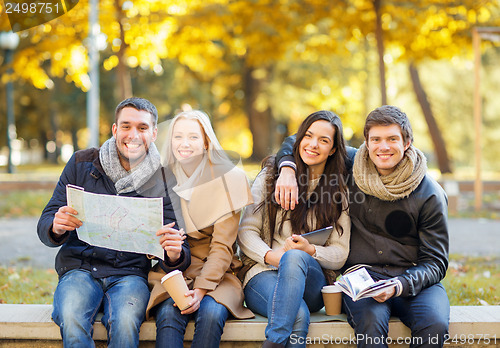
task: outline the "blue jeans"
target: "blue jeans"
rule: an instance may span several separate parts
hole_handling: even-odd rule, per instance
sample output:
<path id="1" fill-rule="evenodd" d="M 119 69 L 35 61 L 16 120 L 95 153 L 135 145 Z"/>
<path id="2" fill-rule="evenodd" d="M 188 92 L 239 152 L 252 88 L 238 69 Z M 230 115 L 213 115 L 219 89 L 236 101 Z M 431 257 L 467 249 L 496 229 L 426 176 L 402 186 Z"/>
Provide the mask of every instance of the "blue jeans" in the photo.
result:
<path id="1" fill-rule="evenodd" d="M 313 257 L 301 250 L 289 250 L 282 257 L 277 271 L 265 271 L 254 276 L 246 285 L 244 291 L 246 304 L 252 311 L 268 318 L 268 324 L 265 331 L 266 340 L 291 347 L 306 347 L 305 341 L 310 321 L 310 312 L 319 311 L 323 306 L 323 301 L 320 289 L 327 283 L 320 265 Z"/>
<path id="2" fill-rule="evenodd" d="M 93 335 L 93 324 L 100 309 L 102 306 L 104 314 L 101 320 L 108 332 L 108 347 L 139 347 L 139 333 L 140 327 L 145 317 L 145 312 L 150 294 L 146 280 L 142 277 L 133 275 L 123 276 L 114 276 L 98 279 L 94 278 L 89 271 L 80 269 L 68 271 L 60 278 L 54 296 L 52 319 L 60 328 L 64 347 L 94 347 Z"/>
<path id="3" fill-rule="evenodd" d="M 388 323 L 391 315 L 399 317 L 402 322 L 412 330 L 412 341 L 409 347 L 442 347 L 445 336 L 448 332 L 450 310 L 449 301 L 444 287 L 440 283 L 422 290 L 416 297 L 397 297 L 389 299 L 383 303 L 379 303 L 371 298 L 364 299 L 353 302 L 349 296 L 343 294 L 343 303 L 350 325 L 354 328 L 356 335 L 360 335 L 357 343 L 358 347 L 387 347 L 385 340 L 388 333 Z"/>
<path id="4" fill-rule="evenodd" d="M 195 325 L 195 329 L 191 347 L 210 348 L 218 348 L 226 321 L 230 313 L 225 306 L 216 302 L 211 296 L 205 295 L 200 303 L 200 308 L 192 314 L 186 315 L 182 315 L 179 309 L 173 306 L 174 302 L 171 297 L 158 305 L 156 311 L 156 324 L 157 328 L 156 343 L 156 347 L 163 348 L 167 347 L 182 348 L 186 327 L 190 319 L 194 317 Z"/>

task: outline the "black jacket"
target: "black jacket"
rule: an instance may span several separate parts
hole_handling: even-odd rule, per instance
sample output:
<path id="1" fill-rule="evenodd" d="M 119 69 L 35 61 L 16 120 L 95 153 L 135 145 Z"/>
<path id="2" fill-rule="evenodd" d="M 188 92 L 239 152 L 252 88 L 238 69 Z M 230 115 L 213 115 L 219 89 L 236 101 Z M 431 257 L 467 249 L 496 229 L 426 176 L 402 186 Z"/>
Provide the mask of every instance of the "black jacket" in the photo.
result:
<path id="1" fill-rule="evenodd" d="M 137 275 L 146 278 L 151 267 L 151 260 L 144 254 L 125 252 L 90 245 L 78 239 L 76 231 L 67 231 L 60 242 L 55 240 L 52 230 L 52 224 L 55 214 L 61 206 L 67 205 L 66 192 L 66 185 L 71 184 L 83 187 L 85 191 L 102 194 L 117 195 L 114 183 L 104 172 L 99 159 L 99 150 L 93 148 L 76 152 L 67 163 L 62 173 L 52 196 L 42 213 L 37 226 L 39 239 L 48 247 L 57 247 L 62 246 L 56 257 L 55 267 L 59 276 L 72 269 L 84 269 L 90 271 L 94 277 L 98 278 L 116 275 Z M 174 206 L 181 206 L 171 201 L 167 188 L 175 186 L 175 177 L 171 174 L 165 175 L 164 169 L 160 168 L 147 183 L 142 186 L 140 194 L 133 191 L 122 196 L 137 197 L 163 197 L 163 223 L 167 224 L 177 219 L 174 213 Z M 188 244 L 184 243 L 181 258 L 174 264 L 165 263 L 166 271 L 173 269 L 186 270 L 190 263 L 190 252 Z"/>
<path id="2" fill-rule="evenodd" d="M 421 290 L 439 282 L 444 278 L 448 265 L 448 252 L 449 240 L 447 222 L 447 198 L 441 186 L 434 180 L 430 176 L 426 175 L 418 187 L 406 198 L 395 201 L 384 201 L 360 191 L 355 184 L 350 185 L 349 206 L 352 226 L 351 231 L 350 252 L 344 268 L 359 264 L 368 264 L 367 269 L 375 280 L 396 277 L 401 281 L 403 287 L 401 297 L 416 296 Z"/>

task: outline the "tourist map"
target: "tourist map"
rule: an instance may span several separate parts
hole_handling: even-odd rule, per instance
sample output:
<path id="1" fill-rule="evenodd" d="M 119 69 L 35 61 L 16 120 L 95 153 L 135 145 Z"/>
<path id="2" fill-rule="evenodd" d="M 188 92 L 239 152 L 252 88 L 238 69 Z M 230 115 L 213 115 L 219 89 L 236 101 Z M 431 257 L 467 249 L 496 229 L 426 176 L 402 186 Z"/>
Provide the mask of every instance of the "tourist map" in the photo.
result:
<path id="1" fill-rule="evenodd" d="M 66 185 L 68 205 L 78 212 L 77 218 L 83 222 L 82 226 L 77 229 L 79 239 L 89 244 L 110 249 L 153 255 L 164 260 L 164 250 L 159 243 L 159 237 L 155 233 L 163 226 L 163 203 L 162 198 L 144 198 L 88 193 L 81 188 L 73 185 Z"/>

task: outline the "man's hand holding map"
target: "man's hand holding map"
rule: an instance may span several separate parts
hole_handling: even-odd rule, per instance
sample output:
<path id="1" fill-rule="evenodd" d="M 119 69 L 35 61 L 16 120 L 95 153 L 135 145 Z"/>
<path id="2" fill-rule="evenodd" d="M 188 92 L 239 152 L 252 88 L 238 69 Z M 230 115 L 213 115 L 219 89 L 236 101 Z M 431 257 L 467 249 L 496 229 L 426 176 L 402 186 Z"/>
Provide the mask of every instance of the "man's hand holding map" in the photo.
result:
<path id="1" fill-rule="evenodd" d="M 77 218 L 83 222 L 82 226 L 77 229 L 79 239 L 92 245 L 116 250 L 153 255 L 164 260 L 164 250 L 160 244 L 160 237 L 155 233 L 163 227 L 163 203 L 162 198 L 140 198 L 98 194 L 87 192 L 76 186 L 68 185 L 66 188 L 68 205 L 78 212 Z"/>

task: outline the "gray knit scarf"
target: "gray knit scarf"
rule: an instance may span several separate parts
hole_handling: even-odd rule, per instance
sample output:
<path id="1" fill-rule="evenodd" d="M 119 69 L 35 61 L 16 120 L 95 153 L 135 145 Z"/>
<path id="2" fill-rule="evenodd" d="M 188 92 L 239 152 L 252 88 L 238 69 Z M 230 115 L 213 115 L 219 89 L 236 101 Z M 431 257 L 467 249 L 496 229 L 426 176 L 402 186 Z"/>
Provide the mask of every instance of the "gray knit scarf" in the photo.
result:
<path id="1" fill-rule="evenodd" d="M 359 149 L 355 157 L 353 169 L 353 173 L 356 184 L 365 194 L 371 195 L 385 201 L 395 201 L 407 197 L 416 189 L 423 179 L 427 171 L 426 159 L 423 153 L 412 145 L 406 150 L 403 158 L 392 173 L 385 175 L 380 175 L 370 158 L 364 142 Z"/>
<path id="2" fill-rule="evenodd" d="M 99 153 L 100 162 L 106 174 L 114 183 L 118 193 L 126 193 L 134 191 L 139 192 L 141 187 L 151 178 L 161 165 L 160 159 L 160 155 L 154 143 L 150 144 L 148 151 L 144 160 L 129 171 L 125 170 L 120 163 L 116 145 L 116 141 L 114 137 L 110 137 L 101 147 Z"/>

